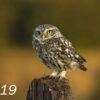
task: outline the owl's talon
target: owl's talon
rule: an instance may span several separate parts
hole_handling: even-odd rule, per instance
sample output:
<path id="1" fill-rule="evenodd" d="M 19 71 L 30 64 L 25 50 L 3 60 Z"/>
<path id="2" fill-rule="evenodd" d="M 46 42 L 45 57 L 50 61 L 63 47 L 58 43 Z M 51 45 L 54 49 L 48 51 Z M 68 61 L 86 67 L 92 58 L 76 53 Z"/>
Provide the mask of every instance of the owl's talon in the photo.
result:
<path id="1" fill-rule="evenodd" d="M 66 80 L 67 78 L 66 77 L 62 77 L 58 76 L 56 79 L 60 81 L 61 80 Z"/>
<path id="2" fill-rule="evenodd" d="M 49 78 L 52 79 L 56 79 L 56 77 L 49 75 Z"/>
<path id="3" fill-rule="evenodd" d="M 58 73 L 57 71 L 53 71 L 53 73 L 49 76 L 54 77 L 55 77 L 59 74 Z"/>

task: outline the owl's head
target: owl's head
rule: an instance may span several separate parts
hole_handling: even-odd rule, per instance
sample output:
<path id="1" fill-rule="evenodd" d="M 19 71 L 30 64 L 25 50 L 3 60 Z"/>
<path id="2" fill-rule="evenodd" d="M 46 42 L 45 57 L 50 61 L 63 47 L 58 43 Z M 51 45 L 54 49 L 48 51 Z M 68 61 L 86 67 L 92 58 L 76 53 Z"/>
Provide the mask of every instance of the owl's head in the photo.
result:
<path id="1" fill-rule="evenodd" d="M 43 42 L 50 39 L 54 38 L 58 38 L 63 36 L 60 31 L 57 27 L 49 24 L 43 24 L 38 26 L 37 26 L 34 31 L 33 38 L 41 42 Z"/>

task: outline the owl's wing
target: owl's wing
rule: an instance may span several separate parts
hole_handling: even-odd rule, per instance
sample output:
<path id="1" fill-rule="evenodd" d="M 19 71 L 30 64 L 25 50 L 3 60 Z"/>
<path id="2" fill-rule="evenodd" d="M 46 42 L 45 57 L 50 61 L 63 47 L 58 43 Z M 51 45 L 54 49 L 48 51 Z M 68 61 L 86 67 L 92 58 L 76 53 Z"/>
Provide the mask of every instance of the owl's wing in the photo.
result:
<path id="1" fill-rule="evenodd" d="M 76 60 L 80 62 L 81 63 L 86 62 L 86 59 L 81 56 L 75 49 L 72 44 L 68 39 L 64 38 L 64 44 L 63 42 L 64 45 L 62 46 L 65 46 L 65 50 L 64 50 L 68 55 L 69 53 L 69 55 L 71 58 Z"/>
<path id="2" fill-rule="evenodd" d="M 86 59 L 84 58 L 77 52 L 76 51 L 72 44 L 68 39 L 65 38 L 64 37 L 62 42 L 62 39 L 60 39 L 62 43 L 63 41 L 62 49 L 63 47 L 63 51 L 61 52 L 65 52 L 66 56 L 68 56 L 71 60 L 72 61 L 78 62 L 77 63 L 81 66 L 79 67 L 83 70 L 87 70 L 86 69 L 83 64 L 85 61 L 86 63 Z"/>

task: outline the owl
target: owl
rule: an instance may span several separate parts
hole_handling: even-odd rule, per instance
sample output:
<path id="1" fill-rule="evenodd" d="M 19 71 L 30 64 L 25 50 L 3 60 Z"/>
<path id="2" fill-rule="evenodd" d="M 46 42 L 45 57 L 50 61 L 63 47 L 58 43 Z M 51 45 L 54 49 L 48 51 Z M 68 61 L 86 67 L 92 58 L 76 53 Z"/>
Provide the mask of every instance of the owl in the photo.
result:
<path id="1" fill-rule="evenodd" d="M 37 26 L 33 32 L 33 38 L 32 43 L 33 47 L 35 50 L 37 54 L 42 61 L 48 68 L 52 69 L 53 72 L 51 73 L 50 77 L 59 77 L 60 79 L 65 78 L 66 78 L 66 72 L 68 72 L 72 71 L 76 69 L 80 69 L 84 71 L 88 70 L 87 69 L 84 65 L 83 63 L 87 61 L 75 50 L 75 49 L 70 41 L 65 37 L 63 35 L 59 29 L 57 27 L 50 24 L 43 24 L 38 26 Z"/>

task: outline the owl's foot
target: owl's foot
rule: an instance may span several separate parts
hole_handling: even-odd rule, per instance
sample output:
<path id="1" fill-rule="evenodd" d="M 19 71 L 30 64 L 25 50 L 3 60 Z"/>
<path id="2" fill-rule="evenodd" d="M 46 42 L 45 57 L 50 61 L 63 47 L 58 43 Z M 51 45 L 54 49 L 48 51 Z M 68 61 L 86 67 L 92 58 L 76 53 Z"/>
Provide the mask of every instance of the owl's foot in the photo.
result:
<path id="1" fill-rule="evenodd" d="M 54 77 L 56 77 L 58 73 L 59 72 L 55 71 L 49 76 Z"/>
<path id="2" fill-rule="evenodd" d="M 48 77 L 50 78 L 59 80 L 66 79 L 67 79 L 66 76 L 66 71 L 59 72 L 55 71 Z"/>
<path id="3" fill-rule="evenodd" d="M 66 79 L 67 79 L 66 76 L 66 71 L 62 71 L 58 76 L 59 80 Z"/>
<path id="4" fill-rule="evenodd" d="M 55 79 L 57 78 L 58 73 L 59 72 L 55 71 L 48 77 Z"/>

